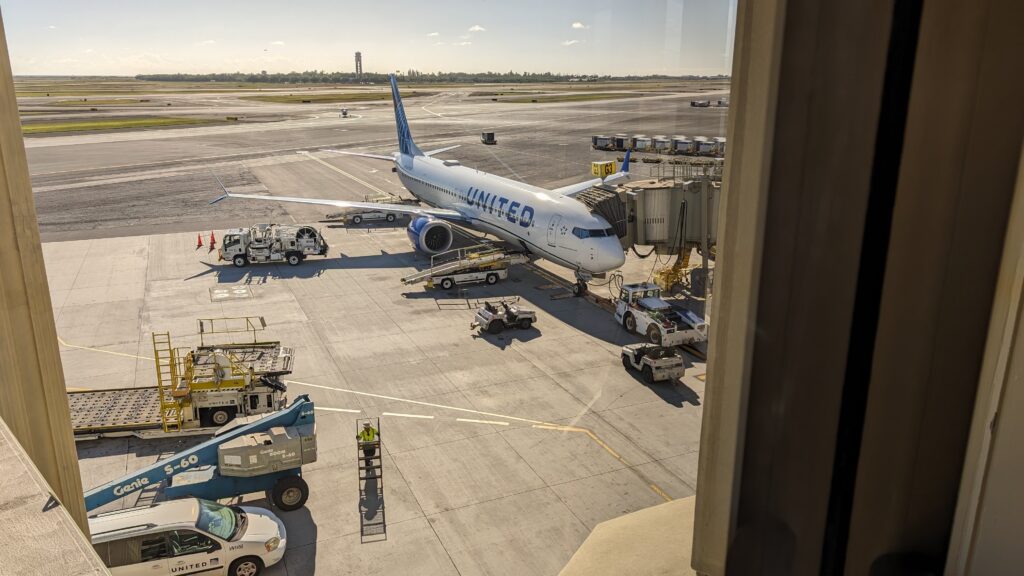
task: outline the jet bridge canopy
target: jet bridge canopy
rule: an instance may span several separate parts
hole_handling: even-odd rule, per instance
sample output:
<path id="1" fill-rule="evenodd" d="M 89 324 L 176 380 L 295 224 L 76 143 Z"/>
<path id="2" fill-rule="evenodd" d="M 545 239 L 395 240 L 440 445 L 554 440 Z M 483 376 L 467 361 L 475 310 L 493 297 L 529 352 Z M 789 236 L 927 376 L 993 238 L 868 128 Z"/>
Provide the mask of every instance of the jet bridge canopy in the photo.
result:
<path id="1" fill-rule="evenodd" d="M 617 237 L 621 238 L 627 235 L 627 218 L 626 207 L 619 195 L 614 189 L 601 186 L 596 186 L 577 194 L 573 197 L 588 207 L 592 213 L 605 218 L 614 229 Z"/>

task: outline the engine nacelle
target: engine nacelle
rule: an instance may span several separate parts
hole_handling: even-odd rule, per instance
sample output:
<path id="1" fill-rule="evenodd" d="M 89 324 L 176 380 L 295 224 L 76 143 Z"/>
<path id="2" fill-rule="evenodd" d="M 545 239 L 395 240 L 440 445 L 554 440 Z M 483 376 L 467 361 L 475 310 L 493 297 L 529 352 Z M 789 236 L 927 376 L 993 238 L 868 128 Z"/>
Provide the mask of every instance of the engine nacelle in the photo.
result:
<path id="1" fill-rule="evenodd" d="M 435 254 L 446 251 L 451 247 L 453 240 L 453 233 L 450 223 L 424 216 L 412 219 L 407 229 L 407 234 L 414 248 L 418 251 L 428 254 Z"/>

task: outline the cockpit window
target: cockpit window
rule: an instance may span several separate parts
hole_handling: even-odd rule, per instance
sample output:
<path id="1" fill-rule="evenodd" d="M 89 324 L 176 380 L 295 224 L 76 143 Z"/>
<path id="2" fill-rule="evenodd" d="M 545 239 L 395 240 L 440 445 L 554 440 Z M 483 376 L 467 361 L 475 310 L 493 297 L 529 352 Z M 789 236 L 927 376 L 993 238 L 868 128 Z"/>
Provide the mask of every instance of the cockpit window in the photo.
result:
<path id="1" fill-rule="evenodd" d="M 574 227 L 572 231 L 573 235 L 579 238 L 584 239 L 594 237 L 615 236 L 614 230 L 610 228 L 608 229 L 585 229 Z"/>

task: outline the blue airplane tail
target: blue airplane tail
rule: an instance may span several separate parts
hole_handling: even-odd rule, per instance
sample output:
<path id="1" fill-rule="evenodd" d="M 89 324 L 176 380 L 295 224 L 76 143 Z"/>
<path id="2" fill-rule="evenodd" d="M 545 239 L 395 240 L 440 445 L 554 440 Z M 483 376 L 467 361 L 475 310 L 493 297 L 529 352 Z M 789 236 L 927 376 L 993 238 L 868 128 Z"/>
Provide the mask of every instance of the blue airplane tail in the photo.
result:
<path id="1" fill-rule="evenodd" d="M 629 172 L 629 166 L 630 160 L 631 150 L 627 150 L 624 159 L 623 163 L 621 167 L 620 172 L 627 173 Z"/>
<path id="2" fill-rule="evenodd" d="M 408 123 L 397 84 L 396 75 L 392 74 L 389 77 L 391 86 L 400 153 L 404 155 L 414 156 L 423 155 L 421 151 L 415 144 L 411 135 Z"/>

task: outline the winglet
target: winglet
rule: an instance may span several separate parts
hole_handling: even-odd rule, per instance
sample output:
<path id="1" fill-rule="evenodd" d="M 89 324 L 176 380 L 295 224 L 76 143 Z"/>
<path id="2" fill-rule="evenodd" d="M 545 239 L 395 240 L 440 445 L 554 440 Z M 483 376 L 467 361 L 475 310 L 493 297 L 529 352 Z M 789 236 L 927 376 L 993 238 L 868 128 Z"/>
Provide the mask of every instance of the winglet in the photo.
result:
<path id="1" fill-rule="evenodd" d="M 624 161 L 621 167 L 621 172 L 625 173 L 629 173 L 629 166 L 630 160 L 631 150 L 627 150 L 624 159 Z"/>
<path id="2" fill-rule="evenodd" d="M 230 194 L 217 174 L 211 169 L 210 171 L 217 181 L 218 184 L 222 190 L 223 194 L 215 199 L 209 202 L 209 206 L 215 204 L 231 196 Z"/>

